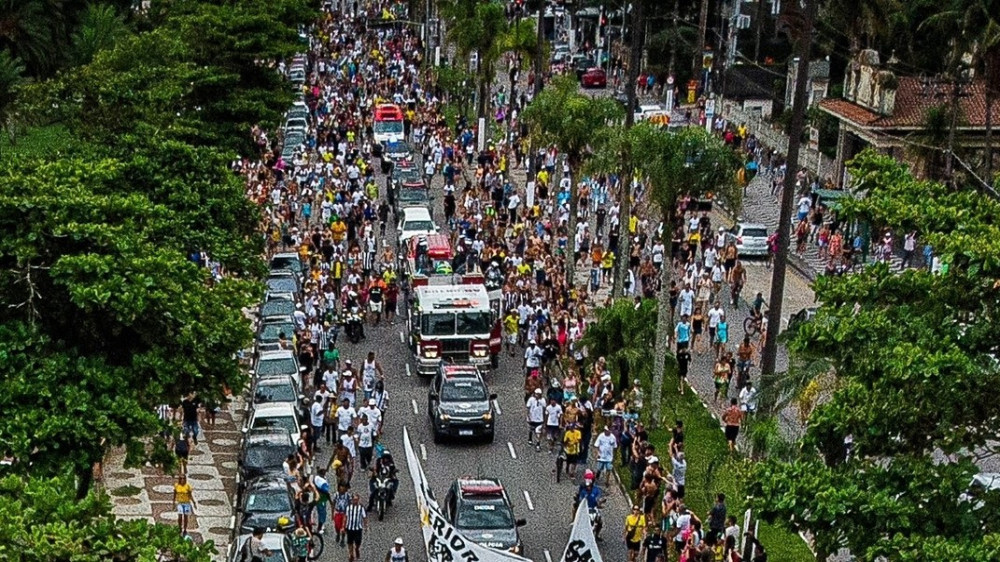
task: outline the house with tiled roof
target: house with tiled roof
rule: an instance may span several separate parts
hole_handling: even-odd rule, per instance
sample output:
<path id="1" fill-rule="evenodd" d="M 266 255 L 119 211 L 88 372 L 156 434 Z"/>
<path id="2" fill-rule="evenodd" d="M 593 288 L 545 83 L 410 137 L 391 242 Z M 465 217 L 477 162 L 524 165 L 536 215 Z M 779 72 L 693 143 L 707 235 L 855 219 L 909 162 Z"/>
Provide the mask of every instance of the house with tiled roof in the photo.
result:
<path id="1" fill-rule="evenodd" d="M 845 76 L 844 98 L 821 100 L 818 108 L 839 120 L 835 182 L 841 186 L 850 184 L 844 164 L 865 148 L 872 147 L 911 165 L 916 175 L 923 175 L 927 167 L 926 159 L 934 150 L 927 150 L 927 125 L 929 113 L 939 108 L 947 110 L 957 98 L 959 109 L 956 124 L 955 153 L 970 154 L 982 149 L 985 141 L 986 109 L 985 81 L 978 79 L 962 84 L 916 76 L 898 76 L 892 71 L 880 65 L 878 52 L 863 49 L 850 63 Z"/>

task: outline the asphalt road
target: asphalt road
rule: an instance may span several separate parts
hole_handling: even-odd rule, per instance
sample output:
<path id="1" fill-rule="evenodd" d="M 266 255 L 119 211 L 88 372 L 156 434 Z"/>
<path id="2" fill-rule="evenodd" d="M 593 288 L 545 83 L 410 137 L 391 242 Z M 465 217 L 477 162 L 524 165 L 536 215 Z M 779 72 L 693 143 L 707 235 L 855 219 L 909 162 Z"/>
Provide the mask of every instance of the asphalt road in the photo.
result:
<path id="1" fill-rule="evenodd" d="M 490 391 L 497 394 L 496 438 L 492 445 L 481 441 L 459 441 L 434 444 L 427 407 L 429 380 L 417 376 L 409 349 L 404 344 L 405 322 L 398 319 L 394 325 L 366 326 L 367 339 L 356 345 L 340 339 L 341 358 L 360 365 L 368 351 L 374 351 L 385 372 L 390 404 L 387 411 L 382 441 L 395 458 L 400 471 L 400 485 L 394 505 L 389 508 L 383 521 L 370 516 L 362 548 L 362 561 L 382 560 L 396 537 L 402 537 L 407 549 L 422 559 L 424 550 L 413 486 L 406 469 L 402 433 L 405 426 L 436 496 L 441 502 L 454 479 L 467 476 L 496 477 L 504 485 L 512 501 L 516 517 L 527 519 L 527 524 L 520 529 L 527 557 L 538 562 L 559 561 L 569 537 L 576 484 L 564 478 L 558 485 L 554 477 L 555 457 L 544 448 L 539 453 L 528 444 L 521 358 L 504 355 L 498 368 L 487 376 Z M 605 560 L 617 561 L 626 559 L 622 530 L 629 503 L 612 480 L 604 513 L 604 528 L 600 547 Z M 327 545 L 321 560 L 344 559 L 342 549 L 334 544 L 332 526 L 326 532 Z M 434 217 L 442 218 L 443 180 L 439 174 L 432 183 L 434 198 Z M 367 478 L 356 471 L 352 487 L 367 502 Z M 325 447 L 320 454 L 321 466 L 326 466 L 332 448 Z M 379 173 L 378 186 L 385 186 L 384 179 Z"/>

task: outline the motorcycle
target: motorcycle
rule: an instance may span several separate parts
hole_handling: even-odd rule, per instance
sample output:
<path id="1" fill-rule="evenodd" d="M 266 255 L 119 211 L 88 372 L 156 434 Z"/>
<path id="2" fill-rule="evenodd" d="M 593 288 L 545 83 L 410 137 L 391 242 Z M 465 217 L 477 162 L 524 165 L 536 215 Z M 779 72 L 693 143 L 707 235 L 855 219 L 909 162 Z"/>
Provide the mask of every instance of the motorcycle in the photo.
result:
<path id="1" fill-rule="evenodd" d="M 387 506 L 390 500 L 391 488 L 391 479 L 385 475 L 380 475 L 375 478 L 375 487 L 374 508 L 377 512 L 379 521 L 383 520 Z"/>

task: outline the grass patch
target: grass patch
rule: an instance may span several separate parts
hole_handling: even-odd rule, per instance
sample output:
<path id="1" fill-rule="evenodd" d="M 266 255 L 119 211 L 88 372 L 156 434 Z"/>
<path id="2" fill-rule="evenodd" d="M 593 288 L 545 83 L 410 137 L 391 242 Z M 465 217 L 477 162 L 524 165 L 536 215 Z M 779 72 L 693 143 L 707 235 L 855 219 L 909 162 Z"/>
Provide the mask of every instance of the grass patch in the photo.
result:
<path id="1" fill-rule="evenodd" d="M 685 428 L 685 454 L 688 465 L 686 476 L 686 505 L 707 525 L 707 515 L 717 492 L 726 494 L 729 515 L 735 515 L 742 527 L 746 506 L 746 488 L 740 477 L 747 473 L 746 460 L 738 456 L 730 455 L 720 424 L 703 405 L 699 397 L 690 391 L 681 396 L 676 393 L 674 378 L 668 374 L 665 378 L 664 417 L 666 428 L 650 431 L 650 438 L 665 469 L 671 470 L 668 451 L 673 420 L 683 420 Z M 797 535 L 779 527 L 761 522 L 759 538 L 768 551 L 769 559 L 784 562 L 806 562 L 816 560 L 804 541 Z M 618 467 L 618 474 L 624 484 L 629 484 L 631 476 L 627 467 Z"/>
<path id="2" fill-rule="evenodd" d="M 109 492 L 110 496 L 121 497 L 125 497 L 136 496 L 142 491 L 141 488 L 131 485 L 126 485 L 114 489 Z"/>
<path id="3" fill-rule="evenodd" d="M 52 124 L 43 126 L 29 128 L 19 135 L 12 145 L 8 135 L 0 132 L 0 161 L 11 162 L 17 159 L 42 157 L 63 151 L 70 147 L 75 140 L 66 127 L 61 124 Z"/>

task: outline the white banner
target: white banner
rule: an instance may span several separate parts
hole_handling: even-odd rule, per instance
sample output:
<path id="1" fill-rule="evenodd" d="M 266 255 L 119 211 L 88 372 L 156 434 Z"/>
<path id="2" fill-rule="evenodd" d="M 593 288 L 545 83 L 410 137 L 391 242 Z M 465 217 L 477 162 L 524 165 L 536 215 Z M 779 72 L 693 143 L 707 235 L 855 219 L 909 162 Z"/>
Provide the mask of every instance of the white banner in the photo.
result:
<path id="1" fill-rule="evenodd" d="M 586 501 L 581 501 L 576 513 L 569 541 L 563 554 L 562 562 L 603 562 L 592 528 Z"/>
<path id="2" fill-rule="evenodd" d="M 452 525 L 445 519 L 433 497 L 419 461 L 410 441 L 407 429 L 403 427 L 403 439 L 407 465 L 410 476 L 414 484 L 426 549 L 428 562 L 531 562 L 530 560 L 509 553 L 491 549 L 468 540 Z M 599 557 L 593 560 L 600 561 Z"/>

